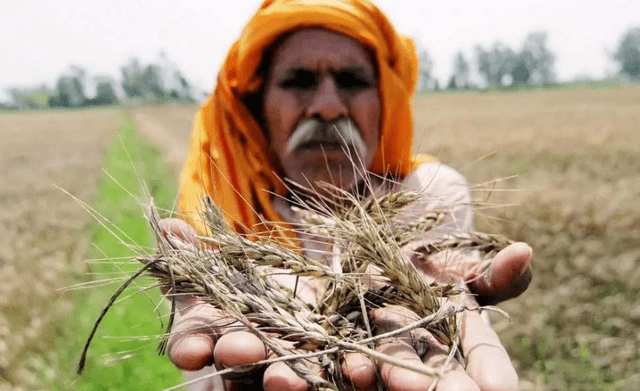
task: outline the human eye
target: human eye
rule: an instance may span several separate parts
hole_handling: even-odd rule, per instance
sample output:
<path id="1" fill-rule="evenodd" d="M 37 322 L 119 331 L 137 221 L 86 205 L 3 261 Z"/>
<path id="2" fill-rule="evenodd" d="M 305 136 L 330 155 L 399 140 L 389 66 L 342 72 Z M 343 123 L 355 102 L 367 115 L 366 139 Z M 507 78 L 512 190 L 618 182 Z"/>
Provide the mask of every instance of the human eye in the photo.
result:
<path id="1" fill-rule="evenodd" d="M 335 74 L 335 80 L 338 87 L 345 90 L 356 91 L 373 87 L 374 83 L 368 79 L 365 75 L 358 74 L 357 72 L 347 71 L 343 71 Z"/>
<path id="2" fill-rule="evenodd" d="M 307 90 L 315 88 L 317 85 L 317 77 L 315 73 L 310 71 L 304 70 L 297 70 L 285 76 L 279 84 L 281 88 L 287 89 L 300 90 Z"/>

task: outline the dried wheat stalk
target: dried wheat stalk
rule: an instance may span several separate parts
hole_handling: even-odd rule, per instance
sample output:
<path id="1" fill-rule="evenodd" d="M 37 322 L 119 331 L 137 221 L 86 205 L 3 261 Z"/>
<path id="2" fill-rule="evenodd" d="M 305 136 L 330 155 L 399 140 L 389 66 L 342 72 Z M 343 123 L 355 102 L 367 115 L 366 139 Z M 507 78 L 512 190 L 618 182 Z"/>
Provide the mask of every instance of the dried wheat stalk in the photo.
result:
<path id="1" fill-rule="evenodd" d="M 184 242 L 176 248 L 168 244 L 160 229 L 158 213 L 152 205 L 149 209 L 148 219 L 157 239 L 159 251 L 156 255 L 135 258 L 145 266 L 127 281 L 113 297 L 94 327 L 94 332 L 106 311 L 128 284 L 143 273 L 151 274 L 170 295 L 190 295 L 221 310 L 233 320 L 246 327 L 263 341 L 267 347 L 288 364 L 294 372 L 317 390 L 344 389 L 339 362 L 345 351 L 359 351 L 379 361 L 386 361 L 433 376 L 439 376 L 439 371 L 399 362 L 372 349 L 372 343 L 391 337 L 397 333 L 373 336 L 369 316 L 369 310 L 390 305 L 401 305 L 415 312 L 422 320 L 407 327 L 405 331 L 423 327 L 454 353 L 457 349 L 456 315 L 466 309 L 463 305 L 447 299 L 460 294 L 462 290 L 450 283 L 425 283 L 402 249 L 404 245 L 421 238 L 442 221 L 448 211 L 434 211 L 409 223 L 399 223 L 394 220 L 405 207 L 420 199 L 420 193 L 396 192 L 360 200 L 346 192 L 335 189 L 340 201 L 323 208 L 296 208 L 308 231 L 329 239 L 334 245 L 333 264 L 327 265 L 310 259 L 301 253 L 266 240 L 250 240 L 230 230 L 218 209 L 210 202 L 203 213 L 212 235 L 198 238 L 208 246 L 199 247 Z M 425 256 L 449 249 L 475 248 L 488 253 L 504 248 L 510 242 L 488 235 L 467 233 L 449 236 L 423 245 L 416 251 Z M 267 277 L 283 269 L 295 276 L 322 279 L 326 288 L 313 308 Z M 283 348 L 280 340 L 293 341 L 297 350 L 319 353 L 304 359 L 313 361 L 325 370 L 327 381 L 308 369 L 303 358 Z M 387 283 L 383 288 L 373 289 L 363 284 L 361 276 L 371 267 L 378 271 Z M 81 372 L 92 331 L 79 366 Z"/>

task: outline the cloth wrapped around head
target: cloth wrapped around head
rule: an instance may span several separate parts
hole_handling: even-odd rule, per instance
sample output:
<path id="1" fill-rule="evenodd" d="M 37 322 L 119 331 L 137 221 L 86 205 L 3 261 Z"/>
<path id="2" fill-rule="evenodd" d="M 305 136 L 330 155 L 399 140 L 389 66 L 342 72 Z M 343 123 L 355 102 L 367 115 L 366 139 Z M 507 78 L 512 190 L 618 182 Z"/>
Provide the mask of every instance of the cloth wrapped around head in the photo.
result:
<path id="1" fill-rule="evenodd" d="M 233 45 L 219 73 L 215 90 L 198 112 L 193 128 L 188 157 L 180 178 L 178 209 L 181 218 L 187 221 L 201 234 L 207 233 L 205 227 L 198 215 L 203 209 L 206 195 L 224 211 L 226 219 L 235 230 L 242 233 L 271 231 L 274 227 L 272 223 L 282 220 L 270 205 L 273 194 L 285 195 L 286 189 L 270 161 L 269 146 L 265 133 L 245 103 L 246 97 L 259 92 L 264 83 L 264 76 L 258 71 L 270 47 L 285 34 L 305 28 L 322 28 L 351 37 L 361 43 L 373 53 L 378 71 L 378 85 L 382 109 L 379 147 L 369 170 L 378 174 L 392 173 L 402 177 L 411 172 L 416 163 L 412 150 L 413 126 L 411 102 L 417 80 L 417 59 L 412 41 L 396 32 L 384 14 L 371 3 L 361 0 L 266 0 L 244 29 L 240 38 Z M 292 236 L 291 232 L 283 234 L 281 229 L 275 236 Z"/>

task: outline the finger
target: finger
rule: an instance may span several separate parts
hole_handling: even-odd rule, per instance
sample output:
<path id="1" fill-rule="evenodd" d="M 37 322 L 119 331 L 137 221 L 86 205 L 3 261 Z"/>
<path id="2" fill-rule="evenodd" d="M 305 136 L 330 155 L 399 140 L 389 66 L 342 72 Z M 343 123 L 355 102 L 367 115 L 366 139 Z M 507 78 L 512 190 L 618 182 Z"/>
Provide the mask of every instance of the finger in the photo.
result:
<path id="1" fill-rule="evenodd" d="M 251 364 L 265 359 L 267 355 L 266 348 L 260 339 L 253 334 L 247 331 L 237 331 L 222 335 L 216 343 L 214 350 L 214 359 L 216 368 L 220 370 L 240 365 Z M 264 366 L 256 366 L 243 371 L 235 371 L 227 375 L 223 375 L 226 391 L 255 390 L 257 385 L 261 384 L 263 378 Z"/>
<path id="2" fill-rule="evenodd" d="M 343 374 L 346 381 L 352 385 L 355 390 L 367 390 L 373 387 L 377 379 L 376 372 L 376 367 L 373 361 L 363 354 L 357 353 L 346 353 L 341 365 Z"/>
<path id="3" fill-rule="evenodd" d="M 458 391 L 479 391 L 481 390 L 478 386 L 465 372 L 462 368 L 458 366 L 457 368 L 449 371 L 444 374 L 443 378 L 438 381 L 435 391 L 449 391 L 453 390 Z"/>
<path id="4" fill-rule="evenodd" d="M 382 362 L 380 366 L 380 374 L 383 382 L 390 391 L 423 391 L 430 388 L 435 380 L 435 378 L 407 369 L 388 363 Z M 424 365 L 418 356 L 415 351 L 407 342 L 399 340 L 394 340 L 383 344 L 376 349 L 381 353 L 392 357 L 401 361 L 416 365 Z"/>
<path id="5" fill-rule="evenodd" d="M 396 305 L 390 305 L 385 307 L 374 309 L 369 312 L 372 321 L 375 325 L 377 334 L 382 334 L 390 332 L 396 329 L 407 325 L 420 319 L 414 312 L 404 307 Z M 407 340 L 410 338 L 410 334 L 407 331 L 399 336 Z"/>
<path id="6" fill-rule="evenodd" d="M 498 253 L 487 265 L 484 269 L 480 268 L 470 268 L 465 277 L 471 292 L 477 295 L 477 300 L 480 305 L 486 305 L 495 304 L 520 295 L 527 289 L 532 277 L 530 262 L 532 254 L 532 249 L 528 244 L 520 242 L 512 244 Z"/>
<path id="7" fill-rule="evenodd" d="M 174 218 L 160 220 L 159 224 L 160 230 L 165 242 L 173 249 L 178 249 L 180 246 L 179 241 L 190 243 L 196 246 L 199 246 L 199 242 L 196 236 L 195 230 L 184 221 Z M 167 295 L 171 290 L 170 286 L 162 285 L 161 290 L 164 295 Z"/>
<path id="8" fill-rule="evenodd" d="M 197 371 L 189 371 L 183 372 L 186 381 L 190 383 L 189 387 L 182 390 L 203 391 L 205 390 L 210 391 L 233 391 L 226 387 L 225 389 L 224 380 L 218 376 L 212 376 L 217 370 L 213 367 L 209 366 Z"/>
<path id="9" fill-rule="evenodd" d="M 462 349 L 467 362 L 467 373 L 483 391 L 518 390 L 518 376 L 507 353 L 493 329 L 483 321 L 478 311 L 467 311 L 461 337 Z"/>
<path id="10" fill-rule="evenodd" d="M 173 218 L 160 220 L 160 229 L 167 242 L 174 248 L 178 248 L 178 244 L 174 242 L 176 238 L 181 241 L 193 244 L 199 247 L 199 242 L 195 230 L 185 222 L 179 219 Z"/>
<path id="11" fill-rule="evenodd" d="M 185 309 L 178 319 L 168 340 L 167 351 L 170 360 L 180 369 L 191 371 L 198 370 L 213 363 L 213 355 L 214 343 L 219 330 L 215 325 L 220 325 L 220 321 L 223 317 L 220 311 L 209 305 L 205 304 L 198 304 Z"/>
<path id="12" fill-rule="evenodd" d="M 403 391 L 424 390 L 429 388 L 434 383 L 434 378 L 426 375 L 385 362 L 381 362 L 379 367 L 382 380 L 390 391 Z M 417 315 L 406 308 L 398 306 L 391 306 L 383 308 L 377 309 L 370 311 L 370 315 L 376 327 L 379 334 L 385 333 L 396 329 L 418 319 Z M 413 347 L 409 344 L 410 336 L 408 332 L 381 344 L 376 349 L 381 353 L 390 356 L 395 359 L 416 365 L 423 365 L 422 361 Z"/>
<path id="13" fill-rule="evenodd" d="M 364 273 L 361 278 L 361 282 L 369 289 L 375 290 L 376 289 L 381 289 L 389 282 L 388 278 L 384 277 L 381 272 L 379 268 L 372 265 L 368 265 Z"/>
<path id="14" fill-rule="evenodd" d="M 255 335 L 247 331 L 236 331 L 221 336 L 215 345 L 213 353 L 214 360 L 217 368 L 224 369 L 247 364 L 252 364 L 265 359 L 267 356 L 267 351 L 265 346 L 261 340 Z M 244 375 L 237 372 L 226 378 L 236 378 L 241 377 Z M 245 372 L 246 374 L 255 372 L 258 368 L 253 368 Z"/>
<path id="15" fill-rule="evenodd" d="M 463 391 L 478 391 L 480 390 L 476 384 L 466 373 L 464 369 L 456 359 L 449 360 L 449 355 L 448 348 L 437 341 L 433 335 L 425 329 L 419 327 L 411 332 L 413 338 L 418 340 L 427 346 L 426 351 L 422 360 L 426 367 L 441 371 L 443 377 L 436 379 L 430 379 L 431 384 L 424 385 L 425 389 L 432 386 L 435 381 L 435 391 L 450 391 L 454 390 Z M 416 381 L 418 388 L 423 385 L 419 383 L 419 380 L 411 379 L 406 380 L 406 382 Z M 400 389 L 407 389 L 407 385 L 396 385 L 396 387 L 403 387 Z"/>
<path id="16" fill-rule="evenodd" d="M 434 337 L 427 331 L 423 329 L 418 329 L 423 331 L 422 336 L 428 335 L 429 347 L 423 359 L 424 364 L 430 367 L 443 369 L 443 377 L 437 380 L 435 391 L 449 391 L 453 390 L 460 391 L 480 391 L 475 382 L 471 379 L 457 360 L 453 359 L 448 363 L 448 353 L 444 346 L 436 341 Z"/>
<path id="17" fill-rule="evenodd" d="M 308 389 L 308 383 L 297 375 L 286 363 L 280 362 L 270 365 L 265 371 L 263 381 L 263 387 L 265 391 L 304 391 Z"/>

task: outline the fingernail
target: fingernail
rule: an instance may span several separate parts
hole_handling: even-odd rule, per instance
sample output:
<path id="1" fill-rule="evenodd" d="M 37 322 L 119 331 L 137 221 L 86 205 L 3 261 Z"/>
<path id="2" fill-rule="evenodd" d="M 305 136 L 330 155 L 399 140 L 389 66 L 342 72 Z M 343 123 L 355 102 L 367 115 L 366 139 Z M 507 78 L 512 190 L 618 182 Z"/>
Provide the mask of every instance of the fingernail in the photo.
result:
<path id="1" fill-rule="evenodd" d="M 528 244 L 524 243 L 523 243 L 527 248 L 527 255 L 528 261 L 523 264 L 520 271 L 520 274 L 524 274 L 530 267 L 530 259 L 532 255 L 533 251 L 533 250 Z"/>

